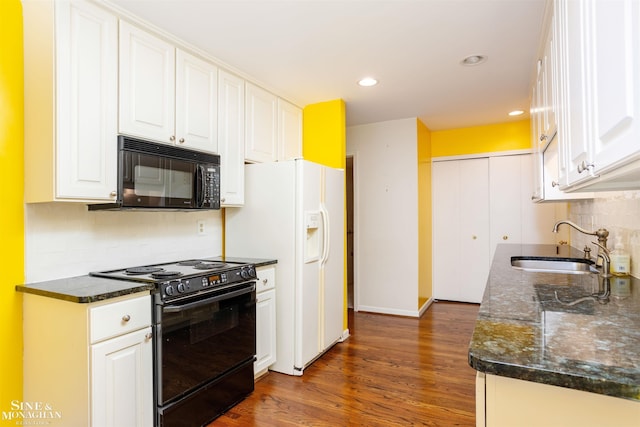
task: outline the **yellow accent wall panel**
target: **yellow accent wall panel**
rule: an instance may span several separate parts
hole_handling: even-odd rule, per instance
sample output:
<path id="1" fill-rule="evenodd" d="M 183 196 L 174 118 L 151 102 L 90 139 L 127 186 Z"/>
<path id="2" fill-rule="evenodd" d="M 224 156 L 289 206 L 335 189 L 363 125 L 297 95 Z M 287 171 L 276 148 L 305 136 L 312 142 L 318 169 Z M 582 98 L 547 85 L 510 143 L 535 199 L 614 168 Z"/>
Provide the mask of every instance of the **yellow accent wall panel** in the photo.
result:
<path id="1" fill-rule="evenodd" d="M 527 149 L 531 149 L 530 128 L 529 119 L 512 122 L 440 131 L 431 132 L 432 157 L 452 156 Z"/>
<path id="2" fill-rule="evenodd" d="M 11 401 L 22 401 L 22 298 L 15 290 L 15 285 L 23 283 L 24 277 L 24 213 L 23 196 L 24 182 L 23 149 L 24 145 L 23 126 L 23 71 L 22 12 L 20 0 L 2 0 L 0 4 L 0 14 L 3 18 L 0 30 L 0 182 L 5 183 L 3 187 L 2 217 L 3 243 L 0 247 L 0 255 L 3 260 L 3 277 L 0 283 L 0 340 L 2 344 L 0 352 L 0 414 L 12 410 Z M 17 421 L 0 418 L 0 425 L 15 426 Z"/>
<path id="3" fill-rule="evenodd" d="M 431 131 L 419 120 L 417 120 L 418 182 L 418 231 L 419 235 L 418 244 L 418 258 L 419 262 L 418 277 L 418 297 L 418 309 L 432 297 L 432 209 L 431 186 Z"/>
<path id="4" fill-rule="evenodd" d="M 342 99 L 307 105 L 303 110 L 303 159 L 336 168 L 345 168 L 346 150 L 346 107 Z"/>

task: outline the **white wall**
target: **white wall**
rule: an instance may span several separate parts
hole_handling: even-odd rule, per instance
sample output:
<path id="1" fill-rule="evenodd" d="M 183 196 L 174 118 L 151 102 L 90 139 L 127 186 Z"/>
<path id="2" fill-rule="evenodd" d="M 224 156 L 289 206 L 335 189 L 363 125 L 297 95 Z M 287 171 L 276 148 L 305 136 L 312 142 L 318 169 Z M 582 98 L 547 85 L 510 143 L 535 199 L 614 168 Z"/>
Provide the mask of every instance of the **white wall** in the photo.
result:
<path id="1" fill-rule="evenodd" d="M 610 233 L 607 245 L 609 249 L 613 249 L 616 242 L 616 237 L 620 235 L 625 248 L 631 257 L 631 275 L 640 278 L 640 191 L 619 191 L 617 192 L 595 193 L 596 198 L 592 200 L 586 200 L 571 203 L 569 219 L 581 226 L 591 231 L 600 228 L 606 228 Z M 588 244 L 592 249 L 592 255 L 596 255 L 596 247 L 591 243 L 596 237 L 588 236 L 571 229 L 571 245 L 579 249 Z"/>
<path id="2" fill-rule="evenodd" d="M 358 126 L 348 127 L 346 131 L 347 155 L 354 155 L 354 217 L 356 306 L 359 310 L 411 316 L 418 316 L 418 218 L 417 123 L 415 118 L 411 118 Z"/>
<path id="3" fill-rule="evenodd" d="M 26 204 L 25 215 L 25 274 L 26 284 L 60 278 L 84 275 L 92 271 L 99 271 L 193 258 L 217 256 L 222 253 L 222 225 L 220 211 L 192 212 L 88 212 L 86 205 L 71 203 Z M 205 221 L 205 235 L 198 235 L 197 220 Z"/>

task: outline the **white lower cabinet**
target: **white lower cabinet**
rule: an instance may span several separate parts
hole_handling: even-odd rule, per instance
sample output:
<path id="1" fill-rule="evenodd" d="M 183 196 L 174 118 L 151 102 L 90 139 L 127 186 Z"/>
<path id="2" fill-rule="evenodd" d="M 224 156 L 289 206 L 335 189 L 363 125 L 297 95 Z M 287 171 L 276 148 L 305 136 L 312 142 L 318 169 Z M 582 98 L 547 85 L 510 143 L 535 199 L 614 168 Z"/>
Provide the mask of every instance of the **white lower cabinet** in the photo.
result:
<path id="1" fill-rule="evenodd" d="M 640 418 L 640 402 L 572 389 L 487 374 L 478 372 L 476 378 L 476 427 L 540 427 L 599 427 L 603 426 L 636 427 Z"/>
<path id="2" fill-rule="evenodd" d="M 92 419 L 95 425 L 100 425 L 117 427 L 122 426 L 150 426 L 153 421 L 153 414 L 152 377 L 152 370 L 148 369 L 149 360 L 152 360 L 151 327 L 140 330 L 92 345 L 91 391 L 92 395 Z"/>
<path id="3" fill-rule="evenodd" d="M 23 401 L 28 402 L 41 402 L 49 407 L 58 420 L 48 420 L 51 425 L 79 426 L 145 427 L 153 425 L 153 371 L 151 321 L 151 302 L 148 292 L 89 304 L 72 302 L 30 294 L 24 294 L 24 386 Z"/>
<path id="4" fill-rule="evenodd" d="M 267 372 L 269 366 L 273 364 L 276 360 L 276 303 L 275 280 L 275 267 L 269 266 L 267 267 L 260 267 L 257 269 L 258 281 L 257 287 L 256 322 L 256 360 L 254 364 L 254 372 L 257 377 Z"/>

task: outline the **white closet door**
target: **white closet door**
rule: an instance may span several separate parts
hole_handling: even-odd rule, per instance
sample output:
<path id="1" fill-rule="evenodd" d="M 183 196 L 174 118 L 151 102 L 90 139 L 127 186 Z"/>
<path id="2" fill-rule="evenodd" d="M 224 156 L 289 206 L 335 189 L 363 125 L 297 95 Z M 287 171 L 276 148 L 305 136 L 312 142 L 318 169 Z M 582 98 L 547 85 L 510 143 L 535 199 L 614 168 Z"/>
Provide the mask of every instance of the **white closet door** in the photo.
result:
<path id="1" fill-rule="evenodd" d="M 489 165 L 490 205 L 491 253 L 490 257 L 492 260 L 498 243 L 522 243 L 522 238 L 521 226 L 522 222 L 522 187 L 521 182 L 523 177 L 521 160 L 523 156 L 502 156 L 489 158 Z M 530 179 L 530 175 L 526 175 L 526 179 Z"/>
<path id="2" fill-rule="evenodd" d="M 459 161 L 433 162 L 432 167 L 433 238 L 433 293 L 434 299 L 443 300 L 457 300 L 459 291 L 458 279 L 450 272 L 456 271 L 460 261 L 454 255 L 459 249 L 460 231 L 458 227 L 460 223 L 460 210 L 458 205 L 460 188 Z"/>
<path id="3" fill-rule="evenodd" d="M 435 299 L 471 302 L 480 302 L 483 294 L 490 265 L 489 252 L 489 215 L 488 158 L 440 162 L 434 162 L 432 168 L 433 196 L 433 232 L 434 236 L 433 257 L 433 278 Z"/>
<path id="4" fill-rule="evenodd" d="M 450 273 L 459 274 L 461 282 L 461 289 L 459 301 L 480 303 L 484 292 L 491 262 L 489 251 L 489 185 L 488 181 L 489 167 L 489 160 L 485 158 L 460 161 L 460 170 L 462 183 L 460 200 L 461 210 L 461 221 L 459 225 L 461 232 L 460 248 L 458 258 L 457 268 Z"/>

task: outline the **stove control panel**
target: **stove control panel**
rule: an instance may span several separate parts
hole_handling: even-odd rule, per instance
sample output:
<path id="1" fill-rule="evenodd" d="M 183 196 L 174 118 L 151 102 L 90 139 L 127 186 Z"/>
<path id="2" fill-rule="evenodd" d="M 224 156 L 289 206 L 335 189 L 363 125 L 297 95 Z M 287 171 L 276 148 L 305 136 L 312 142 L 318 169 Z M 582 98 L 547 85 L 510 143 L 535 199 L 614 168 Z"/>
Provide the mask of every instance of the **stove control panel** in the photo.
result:
<path id="1" fill-rule="evenodd" d="M 254 265 L 246 265 L 222 272 L 205 272 L 201 275 L 194 277 L 175 279 L 160 283 L 159 286 L 163 299 L 179 297 L 197 293 L 202 291 L 224 285 L 248 281 L 257 279 Z"/>

